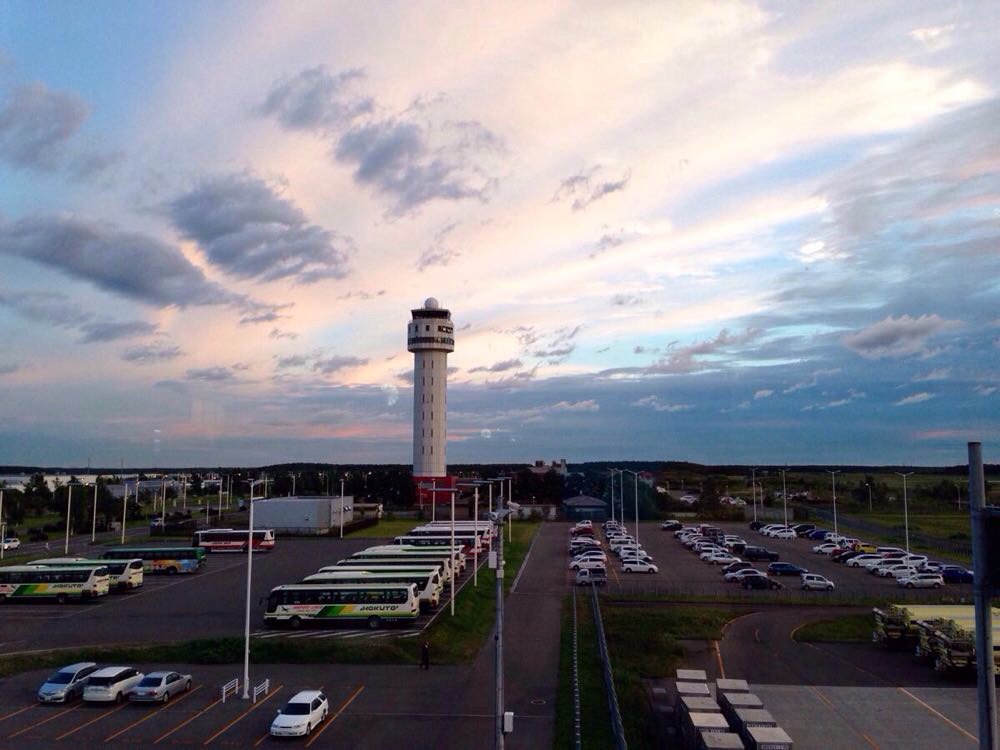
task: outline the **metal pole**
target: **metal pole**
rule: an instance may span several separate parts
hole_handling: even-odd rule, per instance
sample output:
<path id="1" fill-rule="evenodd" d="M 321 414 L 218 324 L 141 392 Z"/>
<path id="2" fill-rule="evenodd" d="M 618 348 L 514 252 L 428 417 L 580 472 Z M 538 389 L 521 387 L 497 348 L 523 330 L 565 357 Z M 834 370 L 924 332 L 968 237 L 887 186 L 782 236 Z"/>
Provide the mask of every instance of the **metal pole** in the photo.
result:
<path id="1" fill-rule="evenodd" d="M 508 541 L 511 542 L 512 540 L 512 529 L 513 515 L 509 514 L 507 519 L 508 525 Z M 512 476 L 508 480 L 508 508 L 512 498 Z"/>
<path id="2" fill-rule="evenodd" d="M 830 473 L 832 478 L 833 513 L 834 529 L 834 533 L 838 534 L 837 514 L 836 505 L 836 486 L 835 479 L 836 475 L 841 470 L 827 470 L 827 473 Z"/>
<path id="3" fill-rule="evenodd" d="M 92 537 L 91 541 L 94 542 L 96 538 L 96 516 L 97 506 L 98 484 L 95 479 L 94 491 L 92 521 Z"/>
<path id="4" fill-rule="evenodd" d="M 250 624 L 251 590 L 253 543 L 253 504 L 251 501 L 249 512 L 248 546 L 246 596 L 245 613 L 245 642 L 244 665 L 244 689 L 242 698 L 246 700 L 250 698 L 249 660 L 250 648 Z"/>
<path id="5" fill-rule="evenodd" d="M 432 523 L 436 521 L 436 479 L 432 481 L 432 493 L 431 497 L 432 505 Z"/>
<path id="6" fill-rule="evenodd" d="M 632 472 L 634 477 L 634 493 L 635 515 L 635 524 L 636 530 L 635 534 L 636 544 L 639 545 L 639 525 L 638 502 L 638 472 Z"/>
<path id="7" fill-rule="evenodd" d="M 340 538 L 343 538 L 344 524 L 344 493 L 345 481 L 342 477 L 341 482 L 340 512 L 340 529 L 339 534 Z"/>
<path id="8" fill-rule="evenodd" d="M 67 513 L 65 539 L 64 554 L 68 554 L 69 537 L 70 529 L 71 508 L 72 490 L 73 485 L 69 483 L 68 488 Z"/>
<path id="9" fill-rule="evenodd" d="M 455 541 L 455 490 L 450 493 L 451 499 L 451 554 L 454 555 Z M 452 563 L 451 584 L 450 613 L 453 617 L 455 613 L 455 562 L 454 559 Z"/>
<path id="10" fill-rule="evenodd" d="M 182 488 L 183 498 L 182 503 L 182 507 L 183 511 L 187 511 L 186 493 L 187 485 L 187 479 L 188 479 L 187 475 L 184 475 L 184 482 Z"/>
<path id="11" fill-rule="evenodd" d="M 610 469 L 611 489 L 611 518 L 613 522 L 615 520 L 614 489 L 614 469 Z"/>
<path id="12" fill-rule="evenodd" d="M 907 565 L 910 566 L 910 561 L 909 557 L 910 553 L 909 537 L 908 532 L 908 514 L 907 491 L 906 477 L 913 474 L 913 472 L 905 473 L 895 472 L 899 475 L 903 477 L 904 507 L 904 520 L 905 538 L 907 558 Z"/>
<path id="13" fill-rule="evenodd" d="M 475 513 L 474 517 L 475 521 L 474 526 L 474 537 L 475 541 L 474 550 L 474 586 L 478 586 L 478 559 L 479 537 L 479 524 L 478 507 L 479 497 L 478 486 L 474 490 L 475 504 Z"/>
<path id="14" fill-rule="evenodd" d="M 6 525 L 3 521 L 3 502 L 4 490 L 0 487 L 0 560 L 2 560 L 4 556 L 4 552 L 5 548 L 4 544 L 6 537 Z"/>
<path id="15" fill-rule="evenodd" d="M 785 477 L 787 469 L 781 470 L 782 476 L 782 490 L 784 510 L 784 525 L 787 529 L 788 522 L 787 515 L 787 500 L 786 477 Z"/>
<path id="16" fill-rule="evenodd" d="M 752 470 L 752 492 L 753 514 L 753 519 L 755 523 L 757 520 L 757 501 L 756 488 L 755 473 L 756 469 L 754 467 Z"/>
<path id="17" fill-rule="evenodd" d="M 127 483 L 125 483 L 123 476 L 123 506 L 121 530 L 121 544 L 125 544 L 125 534 L 127 514 L 127 502 L 128 498 Z"/>
<path id="18" fill-rule="evenodd" d="M 503 721 L 504 705 L 504 676 L 503 653 L 503 586 L 504 572 L 502 526 L 497 552 L 497 563 L 495 581 L 496 613 L 495 660 L 495 750 L 503 750 L 504 746 Z"/>
<path id="19" fill-rule="evenodd" d="M 988 536 L 986 525 L 985 502 L 985 486 L 981 443 L 971 441 L 968 445 L 968 495 L 972 518 L 975 620 L 975 626 L 978 705 L 978 736 L 980 750 L 996 750 L 997 743 L 995 668 L 993 653 L 991 598 L 993 582 L 989 580 L 990 573 L 987 555 Z"/>
<path id="20" fill-rule="evenodd" d="M 869 501 L 869 508 L 870 514 L 872 511 L 872 494 L 871 487 L 870 483 L 865 483 L 865 485 L 868 491 Z"/>

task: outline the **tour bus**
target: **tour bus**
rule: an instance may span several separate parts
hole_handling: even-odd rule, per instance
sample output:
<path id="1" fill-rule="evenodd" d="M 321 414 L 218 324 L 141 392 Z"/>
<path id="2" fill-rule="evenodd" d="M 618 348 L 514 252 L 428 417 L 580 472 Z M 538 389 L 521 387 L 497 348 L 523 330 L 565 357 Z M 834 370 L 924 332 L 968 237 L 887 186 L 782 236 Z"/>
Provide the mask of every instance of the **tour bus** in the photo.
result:
<path id="1" fill-rule="evenodd" d="M 303 579 L 302 584 L 324 583 L 362 584 L 369 583 L 411 583 L 415 585 L 422 609 L 436 608 L 439 604 L 443 587 L 443 583 L 438 570 L 428 568 L 415 570 L 403 568 L 391 569 L 387 571 L 375 571 L 368 569 L 348 569 L 335 567 L 334 570 L 322 570 Z"/>
<path id="2" fill-rule="evenodd" d="M 106 560 L 141 559 L 145 572 L 161 572 L 171 575 L 179 573 L 196 573 L 205 562 L 206 552 L 202 547 L 118 547 L 106 551 L 101 557 Z"/>
<path id="3" fill-rule="evenodd" d="M 450 533 L 443 533 L 438 536 L 415 536 L 407 535 L 394 537 L 394 544 L 418 547 L 450 546 L 452 542 L 452 537 Z M 477 548 L 481 554 L 483 541 L 478 535 L 466 533 L 455 532 L 454 539 L 455 547 L 460 547 L 465 554 L 472 555 Z"/>
<path id="4" fill-rule="evenodd" d="M 450 560 L 455 567 L 456 574 L 460 574 L 465 568 L 466 563 L 464 553 L 459 545 L 454 548 L 447 546 L 416 546 L 392 544 L 370 547 L 366 549 L 352 554 L 351 558 L 370 559 L 376 559 L 386 557 L 422 557 L 426 558 L 433 557 L 441 559 Z"/>
<path id="5" fill-rule="evenodd" d="M 330 624 L 340 622 L 356 623 L 363 620 L 369 629 L 377 629 L 387 622 L 414 622 L 419 615 L 420 607 L 415 584 L 370 583 L 366 584 L 295 584 L 279 586 L 272 590 L 267 600 L 264 617 L 265 625 L 272 627 L 284 624 L 296 630 L 305 623 Z"/>
<path id="6" fill-rule="evenodd" d="M 495 536 L 491 523 L 482 521 L 477 525 L 473 522 L 456 523 L 454 528 L 457 535 L 466 536 L 474 534 L 479 536 L 481 540 L 481 545 L 488 544 Z M 450 536 L 451 530 L 450 523 L 435 523 L 428 524 L 416 527 L 407 533 L 407 536 Z"/>
<path id="7" fill-rule="evenodd" d="M 449 579 L 451 567 L 447 558 L 437 557 L 420 557 L 404 556 L 402 557 L 384 557 L 376 559 L 366 558 L 348 558 L 338 561 L 334 566 L 326 566 L 320 569 L 321 572 L 346 568 L 374 570 L 400 568 L 404 569 L 425 568 L 432 568 L 438 571 L 442 579 Z"/>
<path id="8" fill-rule="evenodd" d="M 21 565 L 0 568 L 0 602 L 8 600 L 35 600 L 45 598 L 54 598 L 61 604 L 75 599 L 90 600 L 106 595 L 109 591 L 109 577 L 107 567 L 78 567 Z"/>
<path id="9" fill-rule="evenodd" d="M 248 530 L 220 529 L 210 529 L 195 532 L 192 542 L 193 547 L 201 547 L 210 552 L 247 552 Z M 275 544 L 275 534 L 273 529 L 254 529 L 253 536 L 253 551 L 269 551 L 273 549 Z"/>
<path id="10" fill-rule="evenodd" d="M 32 561 L 30 565 L 50 567 L 56 566 L 63 567 L 106 567 L 109 575 L 109 583 L 112 591 L 126 591 L 136 589 L 143 585 L 143 564 L 141 559 L 105 560 L 92 560 L 80 557 L 65 557 L 63 558 L 51 558 Z"/>

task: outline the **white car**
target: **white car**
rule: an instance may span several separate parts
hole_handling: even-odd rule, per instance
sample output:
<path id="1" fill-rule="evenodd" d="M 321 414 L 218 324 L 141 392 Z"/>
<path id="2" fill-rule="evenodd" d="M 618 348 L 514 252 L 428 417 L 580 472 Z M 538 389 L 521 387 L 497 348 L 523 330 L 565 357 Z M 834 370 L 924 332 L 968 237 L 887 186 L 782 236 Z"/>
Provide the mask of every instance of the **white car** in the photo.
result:
<path id="1" fill-rule="evenodd" d="M 801 575 L 801 586 L 802 590 L 820 590 L 833 591 L 835 587 L 833 582 L 821 575 L 812 573 L 805 573 Z"/>
<path id="2" fill-rule="evenodd" d="M 287 704 L 279 711 L 270 728 L 270 734 L 276 737 L 309 735 L 327 717 L 329 710 L 328 699 L 321 691 L 301 691 L 291 698 Z"/>
<path id="3" fill-rule="evenodd" d="M 766 573 L 755 568 L 746 569 L 735 571 L 724 575 L 724 581 L 729 582 L 742 582 L 747 577 L 754 576 L 767 577 Z"/>
<path id="4" fill-rule="evenodd" d="M 85 687 L 82 696 L 84 701 L 91 702 L 122 702 L 133 688 L 144 678 L 144 674 L 132 667 L 120 666 L 112 666 L 103 668 L 91 674 Z"/>
<path id="5" fill-rule="evenodd" d="M 578 561 L 595 559 L 607 562 L 606 561 L 607 557 L 605 553 L 601 551 L 593 550 L 583 552 L 573 557 L 573 561 Z"/>
<path id="6" fill-rule="evenodd" d="M 903 578 L 910 578 L 922 572 L 918 567 L 904 564 L 899 566 L 898 566 L 891 569 L 891 576 L 898 581 Z"/>
<path id="7" fill-rule="evenodd" d="M 731 563 L 741 561 L 740 558 L 734 556 L 728 553 L 707 553 L 700 556 L 700 557 L 704 562 L 715 565 L 727 565 Z"/>
<path id="8" fill-rule="evenodd" d="M 797 533 L 793 529 L 789 528 L 785 528 L 774 531 L 769 535 L 773 538 L 780 539 L 797 539 Z"/>
<path id="9" fill-rule="evenodd" d="M 908 575 L 917 572 L 915 568 L 911 566 L 903 564 L 897 564 L 893 565 L 881 566 L 875 569 L 876 576 L 885 577 L 889 577 L 891 576 L 895 578 L 901 575 Z"/>
<path id="10" fill-rule="evenodd" d="M 866 554 L 857 555 L 846 562 L 847 567 L 861 567 L 867 563 L 876 563 L 882 559 L 879 555 L 866 553 Z"/>
<path id="11" fill-rule="evenodd" d="M 642 561 L 636 560 L 624 562 L 623 567 L 624 572 L 629 573 L 635 572 L 656 573 L 658 572 L 658 568 L 656 565 Z"/>
<path id="12" fill-rule="evenodd" d="M 780 528 L 784 528 L 783 524 L 768 524 L 768 525 L 761 527 L 758 531 L 759 534 L 766 536 L 772 531 Z"/>
<path id="13" fill-rule="evenodd" d="M 938 573 L 928 573 L 923 572 L 917 573 L 910 576 L 897 578 L 898 585 L 908 588 L 941 588 L 944 584 L 944 578 Z"/>
<path id="14" fill-rule="evenodd" d="M 615 551 L 619 558 L 630 556 L 642 556 L 648 553 L 641 547 L 636 545 L 631 545 L 629 546 L 620 548 Z"/>
<path id="15" fill-rule="evenodd" d="M 17 538 L 4 538 L 2 541 L 2 546 L 3 550 L 9 550 L 16 549 L 21 546 L 21 541 Z"/>
<path id="16" fill-rule="evenodd" d="M 589 569 L 602 568 L 606 567 L 604 561 L 597 559 L 587 559 L 583 560 L 573 560 L 568 567 L 573 570 Z"/>
<path id="17" fill-rule="evenodd" d="M 813 547 L 811 552 L 818 554 L 830 554 L 834 550 L 839 548 L 837 544 L 830 542 L 824 542 Z"/>

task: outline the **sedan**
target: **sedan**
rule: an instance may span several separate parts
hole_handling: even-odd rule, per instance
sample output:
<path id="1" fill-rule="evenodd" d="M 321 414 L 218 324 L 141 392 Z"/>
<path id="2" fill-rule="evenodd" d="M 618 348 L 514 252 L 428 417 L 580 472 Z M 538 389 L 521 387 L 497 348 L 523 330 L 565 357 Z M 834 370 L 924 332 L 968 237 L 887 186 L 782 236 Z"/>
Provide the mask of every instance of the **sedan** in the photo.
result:
<path id="1" fill-rule="evenodd" d="M 19 538 L 4 538 L 2 541 L 2 546 L 3 550 L 10 550 L 17 549 L 21 544 Z"/>
<path id="2" fill-rule="evenodd" d="M 312 730 L 326 719 L 329 709 L 329 704 L 325 695 L 319 691 L 301 691 L 291 698 L 284 708 L 280 709 L 270 728 L 270 735 L 275 736 L 305 736 L 311 734 Z"/>
<path id="3" fill-rule="evenodd" d="M 841 563 L 846 563 L 850 560 L 862 554 L 862 552 L 855 550 L 844 550 L 833 554 L 831 558 L 834 562 Z"/>
<path id="4" fill-rule="evenodd" d="M 598 559 L 586 559 L 584 560 L 573 560 L 568 567 L 573 570 L 604 568 L 606 562 Z"/>
<path id="5" fill-rule="evenodd" d="M 637 572 L 652 573 L 658 573 L 658 568 L 656 565 L 642 561 L 636 560 L 624 562 L 623 567 L 624 572 L 629 573 Z"/>
<path id="6" fill-rule="evenodd" d="M 682 528 L 682 524 L 678 521 L 674 520 L 667 520 L 661 524 L 661 529 L 668 531 L 675 531 Z"/>
<path id="7" fill-rule="evenodd" d="M 944 565 L 941 571 L 941 574 L 944 581 L 948 583 L 972 583 L 974 579 L 973 572 L 959 566 L 951 565 Z"/>
<path id="8" fill-rule="evenodd" d="M 742 570 L 753 569 L 753 565 L 751 563 L 744 561 L 738 561 L 725 566 L 722 570 L 723 575 L 735 572 Z"/>
<path id="9" fill-rule="evenodd" d="M 774 562 L 768 566 L 767 571 L 769 575 L 793 575 L 797 576 L 808 572 L 806 569 L 794 564 L 786 562 Z"/>
<path id="10" fill-rule="evenodd" d="M 192 681 L 191 675 L 184 675 L 174 672 L 160 671 L 147 674 L 129 694 L 129 700 L 133 702 L 153 702 L 166 703 L 174 696 L 191 689 Z"/>
<path id="11" fill-rule="evenodd" d="M 798 536 L 794 530 L 789 528 L 780 529 L 773 532 L 769 535 L 773 538 L 780 539 L 796 539 Z"/>
<path id="12" fill-rule="evenodd" d="M 728 565 L 735 562 L 740 562 L 740 558 L 734 556 L 728 553 L 712 553 L 700 555 L 700 559 L 710 564 L 717 565 Z"/>
<path id="13" fill-rule="evenodd" d="M 574 557 L 570 564 L 571 567 L 573 562 L 580 562 L 594 560 L 605 562 L 607 561 L 607 556 L 602 552 L 595 551 L 591 552 L 586 552 Z"/>
<path id="14" fill-rule="evenodd" d="M 813 553 L 820 554 L 830 554 L 834 550 L 839 549 L 838 545 L 830 542 L 824 542 L 824 543 L 817 545 L 812 548 Z"/>
<path id="15" fill-rule="evenodd" d="M 749 568 L 725 574 L 723 579 L 727 582 L 742 582 L 748 577 L 766 577 L 766 573 L 754 568 Z"/>
<path id="16" fill-rule="evenodd" d="M 742 587 L 747 590 L 756 589 L 765 589 L 776 590 L 784 588 L 782 584 L 765 576 L 748 576 L 741 581 Z"/>
<path id="17" fill-rule="evenodd" d="M 881 566 L 875 570 L 876 575 L 883 577 L 889 577 L 891 576 L 895 578 L 917 572 L 915 567 L 903 564 L 894 564 L 896 565 Z"/>
<path id="18" fill-rule="evenodd" d="M 845 563 L 849 567 L 861 567 L 870 562 L 875 563 L 882 559 L 879 555 L 867 553 L 865 553 L 852 558 Z"/>
<path id="19" fill-rule="evenodd" d="M 934 573 L 926 573 L 920 572 L 909 576 L 897 578 L 898 585 L 908 588 L 941 588 L 944 584 L 944 579 L 940 574 Z"/>
<path id="20" fill-rule="evenodd" d="M 623 556 L 621 559 L 622 564 L 636 560 L 646 562 L 653 562 L 654 558 L 647 553 L 643 552 L 644 553 L 629 553 Z"/>
<path id="21" fill-rule="evenodd" d="M 832 581 L 819 574 L 806 573 L 801 576 L 801 586 L 802 590 L 818 590 L 833 591 L 835 587 Z"/>

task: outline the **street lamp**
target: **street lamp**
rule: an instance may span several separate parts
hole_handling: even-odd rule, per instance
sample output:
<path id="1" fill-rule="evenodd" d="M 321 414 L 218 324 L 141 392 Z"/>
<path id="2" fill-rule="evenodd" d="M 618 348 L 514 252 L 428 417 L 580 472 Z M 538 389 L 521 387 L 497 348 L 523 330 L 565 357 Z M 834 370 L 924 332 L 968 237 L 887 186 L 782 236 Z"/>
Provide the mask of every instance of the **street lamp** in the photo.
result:
<path id="1" fill-rule="evenodd" d="M 480 485 L 487 485 L 492 486 L 489 480 L 477 480 L 467 483 L 460 483 L 458 487 L 473 487 L 475 508 L 474 515 L 474 535 L 475 543 L 473 547 L 474 565 L 474 586 L 478 587 L 478 559 L 479 537 L 479 489 Z M 454 546 L 454 518 L 452 521 L 452 546 Z"/>
<path id="2" fill-rule="evenodd" d="M 504 679 L 503 656 L 503 607 L 504 603 L 503 590 L 504 569 L 503 552 L 503 540 L 501 532 L 500 541 L 496 551 L 495 560 L 496 573 L 495 578 L 496 635 L 495 642 L 495 740 L 494 744 L 495 750 L 504 750 Z M 508 499 L 506 508 L 498 506 L 497 511 L 490 513 L 490 520 L 501 523 L 501 529 L 504 521 L 511 513 L 519 509 L 520 505 Z"/>
<path id="3" fill-rule="evenodd" d="M 910 551 L 908 529 L 907 489 L 906 478 L 914 473 L 914 472 L 903 473 L 897 472 L 895 473 L 903 478 L 904 508 L 904 524 L 907 559 L 907 565 L 911 564 L 909 559 Z"/>
<path id="4" fill-rule="evenodd" d="M 68 555 L 68 553 L 70 526 L 71 510 L 72 492 L 73 484 L 69 482 L 68 487 L 67 510 L 64 553 Z"/>
<path id="5" fill-rule="evenodd" d="M 787 510 L 787 499 L 786 476 L 787 469 L 780 469 L 782 476 L 782 492 L 784 511 L 784 525 L 786 529 L 788 525 Z"/>
<path id="6" fill-rule="evenodd" d="M 125 544 L 125 534 L 127 515 L 128 486 L 123 476 L 123 505 L 121 529 L 121 544 Z"/>
<path id="7" fill-rule="evenodd" d="M 634 500 L 635 504 L 635 539 L 637 546 L 639 543 L 639 527 L 638 504 L 638 479 L 639 473 L 631 470 L 624 470 L 625 473 L 629 473 L 634 476 L 635 498 Z"/>
<path id="8" fill-rule="evenodd" d="M 344 502 L 345 480 L 342 476 L 341 481 L 340 508 L 340 531 L 339 536 L 343 539 L 344 523 L 344 513 L 345 509 Z"/>
<path id="9" fill-rule="evenodd" d="M 837 515 L 836 504 L 836 485 L 835 478 L 837 473 L 840 473 L 840 470 L 827 470 L 827 473 L 831 473 L 832 483 L 833 510 L 834 534 L 838 535 Z"/>
<path id="10" fill-rule="evenodd" d="M 869 505 L 869 512 L 872 513 L 872 491 L 870 483 L 866 482 L 865 485 L 867 489 L 868 493 Z"/>
<path id="11" fill-rule="evenodd" d="M 92 536 L 91 541 L 95 543 L 96 535 L 96 520 L 97 506 L 98 484 L 95 478 L 93 502 L 92 521 Z"/>
<path id="12" fill-rule="evenodd" d="M 623 521 L 623 501 L 622 497 L 623 493 L 623 470 L 615 468 L 610 468 L 611 480 L 611 501 L 612 521 L 615 521 L 615 506 L 614 483 L 614 476 L 616 472 L 620 475 L 619 488 L 619 501 L 622 505 L 622 514 L 618 521 Z"/>
<path id="13" fill-rule="evenodd" d="M 4 555 L 6 535 L 6 525 L 3 519 L 3 500 L 4 490 L 0 486 L 0 560 L 2 560 Z"/>
<path id="14" fill-rule="evenodd" d="M 254 512 L 254 504 L 251 497 L 249 513 L 248 529 L 246 594 L 245 615 L 245 640 L 244 663 L 244 689 L 242 697 L 245 701 L 250 699 L 249 658 L 250 650 L 250 620 L 253 541 L 254 524 L 253 520 Z M 251 496 L 253 495 L 252 488 L 251 484 Z"/>
<path id="15" fill-rule="evenodd" d="M 756 522 L 757 520 L 757 503 L 756 486 L 755 473 L 756 469 L 755 466 L 752 470 L 752 482 L 751 486 L 752 492 L 753 514 L 753 521 Z"/>

